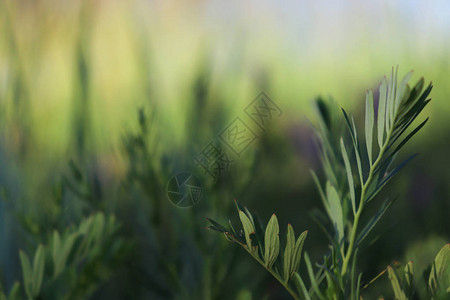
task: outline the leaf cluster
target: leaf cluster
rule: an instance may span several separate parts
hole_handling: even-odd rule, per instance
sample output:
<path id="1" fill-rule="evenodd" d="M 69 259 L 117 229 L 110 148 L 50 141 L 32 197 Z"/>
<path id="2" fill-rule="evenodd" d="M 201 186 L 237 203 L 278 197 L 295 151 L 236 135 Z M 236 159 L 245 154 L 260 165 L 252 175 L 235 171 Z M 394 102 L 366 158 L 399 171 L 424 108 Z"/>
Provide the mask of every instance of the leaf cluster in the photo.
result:
<path id="1" fill-rule="evenodd" d="M 123 247 L 122 241 L 112 239 L 119 227 L 113 216 L 106 217 L 103 213 L 98 213 L 85 219 L 76 227 L 69 228 L 62 234 L 55 230 L 50 236 L 50 241 L 48 245 L 39 244 L 35 252 L 32 265 L 28 256 L 23 250 L 19 251 L 23 278 L 22 285 L 27 299 L 70 299 L 81 292 L 80 282 L 84 280 L 85 273 L 83 271 L 99 263 L 107 252 L 111 255 L 120 251 Z M 1 300 L 17 300 L 24 299 L 20 289 L 21 284 L 16 282 L 7 297 L 2 291 L 0 295 Z M 85 287 L 83 296 L 90 295 L 90 289 Z"/>
<path id="2" fill-rule="evenodd" d="M 230 220 L 228 228 L 211 219 L 207 219 L 210 224 L 207 228 L 224 234 L 227 239 L 238 244 L 243 248 L 256 260 L 263 266 L 297 299 L 297 292 L 293 290 L 290 284 L 292 278 L 296 277 L 295 283 L 299 275 L 297 272 L 299 268 L 301 260 L 303 245 L 307 235 L 307 231 L 302 232 L 296 239 L 293 227 L 289 223 L 287 227 L 285 243 L 281 244 L 279 234 L 280 233 L 278 220 L 275 214 L 272 215 L 266 227 L 264 227 L 258 217 L 251 214 L 247 208 L 241 206 L 236 202 L 236 206 L 242 226 L 241 230 L 236 231 Z"/>
<path id="3" fill-rule="evenodd" d="M 314 171 L 311 171 L 326 213 L 316 211 L 312 214 L 330 240 L 330 251 L 325 255 L 321 264 L 317 263 L 318 270 L 314 271 L 313 265 L 305 253 L 305 261 L 311 288 L 307 288 L 300 275 L 296 273 L 298 265 L 292 270 L 289 264 L 295 256 L 289 249 L 294 245 L 293 231 L 289 226 L 283 266 L 276 264 L 280 249 L 278 221 L 273 215 L 264 231 L 259 222 L 244 208 L 238 207 L 239 214 L 244 230 L 238 234 L 233 227 L 227 228 L 211 220 L 208 228 L 224 233 L 229 240 L 237 242 L 282 283 L 295 299 L 350 299 L 359 300 L 361 296 L 361 283 L 362 273 L 357 273 L 357 255 L 363 243 L 392 204 L 392 197 L 378 205 L 378 211 L 368 218 L 362 218 L 366 205 L 373 200 L 392 178 L 416 155 L 412 155 L 400 163 L 395 162 L 399 152 L 408 142 L 426 124 L 428 117 L 409 131 L 411 126 L 429 102 L 428 97 L 432 88 L 431 82 L 425 89 L 423 77 L 412 87 L 408 84 L 413 72 L 408 72 L 399 84 L 397 80 L 398 68 L 393 68 L 389 80 L 385 76 L 380 84 L 378 102 L 374 101 L 374 91 L 367 91 L 365 101 L 366 105 L 364 127 L 364 135 L 361 137 L 354 117 L 342 109 L 343 116 L 339 118 L 337 105 L 331 100 L 327 101 L 321 98 L 316 101 L 319 119 L 315 128 L 324 177 L 323 184 Z M 296 292 L 287 284 L 291 278 L 295 278 Z M 436 280 L 430 277 L 430 288 L 436 290 Z M 343 126 L 348 128 L 348 139 L 342 132 Z"/>
<path id="4" fill-rule="evenodd" d="M 428 274 L 416 274 L 414 270 L 414 263 L 411 261 L 406 264 L 403 270 L 399 270 L 390 266 L 387 267 L 388 276 L 396 299 L 403 300 L 413 299 L 417 297 L 421 299 L 448 299 L 450 291 L 450 244 L 446 244 L 437 254 L 432 264 Z"/>

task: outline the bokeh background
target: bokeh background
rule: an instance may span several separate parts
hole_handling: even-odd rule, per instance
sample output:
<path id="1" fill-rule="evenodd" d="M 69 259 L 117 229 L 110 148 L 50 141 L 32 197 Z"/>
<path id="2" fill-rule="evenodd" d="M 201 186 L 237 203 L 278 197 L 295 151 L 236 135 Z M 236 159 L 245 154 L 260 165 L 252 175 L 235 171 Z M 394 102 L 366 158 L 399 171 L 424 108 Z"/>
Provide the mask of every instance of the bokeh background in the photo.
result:
<path id="1" fill-rule="evenodd" d="M 61 230 L 98 211 L 116 215 L 121 227 L 118 236 L 131 244 L 126 250 L 118 253 L 120 257 L 82 297 L 97 299 L 256 299 L 268 295 L 270 300 L 287 297 L 277 284 L 242 252 L 219 236 L 205 230 L 207 216 L 225 222 L 234 216 L 233 198 L 259 213 L 264 221 L 275 211 L 282 224 L 292 223 L 298 232 L 308 229 L 310 233 L 305 248 L 317 260 L 327 251 L 326 239 L 309 215 L 312 209 L 322 207 L 308 170 L 320 168 L 310 124 L 315 118 L 314 99 L 320 95 L 332 98 L 362 121 L 365 90 L 376 89 L 381 79 L 393 66 L 400 65 L 400 75 L 414 69 L 413 83 L 421 77 L 433 82 L 432 101 L 423 114 L 431 120 L 404 152 L 421 154 L 388 187 L 386 193 L 399 198 L 377 230 L 379 237 L 360 257 L 365 283 L 395 260 L 404 262 L 413 259 L 424 266 L 450 238 L 450 101 L 450 6 L 447 1 L 133 1 L 108 1 L 2 0 L 0 4 L 0 183 L 2 190 L 0 208 L 0 278 L 6 292 L 21 275 L 18 250 L 23 249 L 32 254 L 38 243 L 47 243 L 52 230 Z M 230 170 L 216 182 L 210 182 L 191 158 L 219 134 L 261 91 L 265 91 L 283 112 L 248 150 L 230 166 Z M 202 198 L 193 208 L 183 209 L 173 206 L 165 194 L 170 176 L 187 169 L 203 179 L 204 186 Z M 364 291 L 374 297 L 384 291 L 388 280 L 380 279 L 379 287 Z M 88 270 L 80 272 L 79 277 L 90 275 Z"/>

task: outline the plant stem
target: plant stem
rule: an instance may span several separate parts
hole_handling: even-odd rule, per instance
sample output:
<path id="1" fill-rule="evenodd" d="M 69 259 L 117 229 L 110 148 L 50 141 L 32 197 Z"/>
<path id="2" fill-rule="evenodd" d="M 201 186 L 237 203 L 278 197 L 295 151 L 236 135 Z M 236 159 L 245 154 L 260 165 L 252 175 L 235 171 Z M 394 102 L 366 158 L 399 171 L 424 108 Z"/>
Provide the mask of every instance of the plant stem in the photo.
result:
<path id="1" fill-rule="evenodd" d="M 247 247 L 242 244 L 241 245 L 245 250 L 261 264 L 272 276 L 278 280 L 289 293 L 295 300 L 301 300 L 300 298 L 292 288 L 290 287 L 289 286 L 288 282 L 286 282 L 281 278 L 279 274 L 278 274 L 272 269 L 266 266 L 262 260 L 256 255 L 256 256 L 251 253 L 251 252 Z"/>
<path id="2" fill-rule="evenodd" d="M 351 232 L 349 246 L 347 250 L 347 253 L 344 258 L 341 273 L 343 277 L 347 272 L 348 266 L 353 253 L 357 230 L 359 222 L 365 203 L 365 197 L 367 190 L 371 183 L 374 172 L 381 161 L 389 143 L 392 133 L 394 125 L 392 126 L 387 135 L 386 141 L 380 151 L 377 158 L 374 163 L 370 166 L 369 175 L 361 190 L 360 203 L 357 211 L 355 216 Z"/>

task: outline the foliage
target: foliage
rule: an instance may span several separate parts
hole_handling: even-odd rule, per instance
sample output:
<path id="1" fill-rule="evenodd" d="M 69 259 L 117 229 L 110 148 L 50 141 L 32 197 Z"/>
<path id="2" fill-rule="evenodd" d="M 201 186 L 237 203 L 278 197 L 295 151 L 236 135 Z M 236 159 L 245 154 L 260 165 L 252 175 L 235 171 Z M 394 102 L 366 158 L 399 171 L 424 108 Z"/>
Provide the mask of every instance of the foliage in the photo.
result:
<path id="1" fill-rule="evenodd" d="M 390 266 L 388 266 L 387 270 L 394 294 L 396 299 L 401 300 L 414 299 L 414 297 L 418 296 L 422 299 L 447 299 L 450 292 L 450 273 L 449 269 L 450 263 L 450 244 L 447 244 L 439 251 L 431 265 L 431 270 L 422 274 L 418 274 L 414 270 L 414 263 L 411 261 L 406 264 L 403 270 L 396 270 Z M 424 279 L 428 277 L 428 281 Z M 400 272 L 400 276 L 397 274 Z"/>
<path id="2" fill-rule="evenodd" d="M 373 201 L 382 189 L 415 155 L 409 157 L 395 166 L 395 161 L 401 148 L 424 126 L 428 119 L 423 121 L 407 134 L 407 131 L 430 100 L 428 97 L 432 88 L 431 83 L 424 89 L 423 77 L 411 88 L 408 82 L 413 72 L 408 73 L 401 82 L 397 83 L 398 68 L 392 70 L 389 80 L 384 78 L 380 84 L 378 103 L 375 107 L 373 91 L 366 92 L 366 106 L 364 130 L 364 141 L 365 147 L 361 147 L 361 141 L 354 117 L 342 109 L 344 121 L 348 129 L 350 137 L 349 147 L 344 136 L 335 134 L 340 130 L 335 112 L 329 104 L 318 98 L 319 122 L 315 129 L 321 152 L 321 161 L 325 179 L 322 185 L 316 174 L 312 172 L 326 213 L 316 212 L 315 216 L 325 231 L 330 241 L 330 252 L 325 255 L 322 263 L 317 265 L 319 270 L 315 271 L 309 257 L 305 253 L 305 261 L 310 284 L 308 289 L 298 270 L 297 260 L 294 269 L 288 264 L 292 259 L 293 232 L 289 227 L 283 267 L 274 264 L 281 249 L 278 237 L 278 222 L 274 214 L 268 224 L 264 238 L 259 232 L 263 232 L 260 223 L 255 220 L 247 209 L 242 209 L 238 206 L 239 214 L 243 227 L 243 234 L 235 231 L 233 227 L 226 228 L 212 220 L 209 228 L 224 233 L 228 239 L 238 243 L 270 272 L 289 292 L 296 299 L 360 299 L 362 273 L 357 274 L 357 254 L 376 225 L 393 202 L 391 197 L 378 204 L 379 210 L 364 225 L 361 218 L 366 206 Z M 430 280 L 430 290 L 435 291 L 443 268 L 442 259 L 443 254 L 438 254 L 436 266 L 432 268 Z M 397 299 L 406 299 L 405 293 L 401 290 L 392 269 L 388 268 Z M 294 273 L 296 291 L 288 284 Z M 301 246 L 307 233 L 303 233 L 299 239 Z"/>
<path id="3" fill-rule="evenodd" d="M 108 269 L 113 261 L 107 258 L 116 256 L 123 246 L 123 240 L 114 238 L 119 226 L 113 216 L 106 217 L 102 212 L 84 219 L 77 227 L 70 228 L 62 234 L 55 230 L 50 236 L 48 245 L 39 244 L 35 252 L 32 265 L 28 256 L 24 251 L 20 250 L 20 257 L 23 278 L 22 283 L 16 282 L 8 296 L 3 293 L 0 295 L 1 299 L 68 299 L 88 297 L 97 287 L 97 283 L 107 279 Z M 26 297 L 23 298 L 19 286 L 23 287 Z"/>

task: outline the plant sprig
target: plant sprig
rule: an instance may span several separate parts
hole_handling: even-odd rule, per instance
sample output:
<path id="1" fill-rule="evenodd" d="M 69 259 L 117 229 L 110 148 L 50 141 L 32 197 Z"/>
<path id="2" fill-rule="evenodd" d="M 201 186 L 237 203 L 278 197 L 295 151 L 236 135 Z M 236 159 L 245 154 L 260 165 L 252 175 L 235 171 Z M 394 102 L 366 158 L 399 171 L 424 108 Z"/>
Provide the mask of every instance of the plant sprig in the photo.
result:
<path id="1" fill-rule="evenodd" d="M 227 228 L 210 219 L 211 224 L 208 228 L 221 232 L 230 240 L 238 243 L 276 278 L 289 292 L 296 299 L 345 299 L 360 300 L 362 274 L 356 272 L 358 249 L 394 201 L 390 197 L 380 205 L 376 214 L 362 227 L 361 218 L 368 203 L 373 200 L 382 189 L 415 155 L 394 166 L 395 160 L 401 148 L 427 123 L 428 117 L 407 134 L 409 128 L 429 102 L 428 97 L 432 88 L 431 82 L 425 89 L 423 77 L 411 88 L 408 83 L 412 75 L 412 71 L 406 74 L 399 86 L 397 82 L 398 66 L 388 80 L 384 77 L 379 88 L 379 96 L 377 106 L 372 91 L 367 91 L 365 101 L 364 148 L 362 148 L 355 119 L 342 108 L 343 121 L 339 121 L 331 100 L 327 102 L 321 98 L 316 101 L 320 118 L 315 130 L 319 144 L 320 154 L 325 181 L 323 185 L 313 170 L 312 175 L 318 189 L 326 214 L 316 212 L 314 216 L 331 241 L 330 252 L 324 256 L 323 264 L 315 264 L 318 268 L 316 273 L 306 252 L 305 262 L 311 288 L 307 288 L 298 271 L 301 252 L 306 231 L 300 236 L 294 246 L 295 238 L 292 227 L 288 225 L 286 246 L 284 253 L 284 264 L 280 264 L 279 255 L 281 248 L 278 236 L 279 230 L 277 218 L 273 215 L 264 231 L 259 221 L 251 215 L 249 211 L 236 203 L 243 228 L 242 232 L 236 232 L 232 225 Z M 343 123 L 348 128 L 350 139 L 350 148 L 341 130 Z M 290 280 L 295 284 L 296 293 L 289 284 Z M 389 277 L 394 278 L 391 271 Z"/>
<path id="2" fill-rule="evenodd" d="M 297 281 L 300 274 L 296 273 L 300 265 L 302 253 L 303 245 L 307 235 L 307 231 L 305 231 L 296 239 L 293 227 L 288 223 L 286 235 L 286 242 L 283 253 L 280 243 L 279 234 L 279 225 L 278 220 L 275 214 L 272 215 L 265 229 L 264 228 L 258 218 L 252 215 L 247 208 L 241 206 L 235 201 L 242 227 L 242 231 L 236 231 L 230 221 L 228 228 L 211 219 L 207 218 L 210 224 L 207 228 L 213 230 L 223 233 L 228 240 L 238 243 L 243 248 L 271 274 L 274 276 L 295 299 L 300 299 L 299 295 L 292 287 L 290 283 L 295 276 Z"/>

